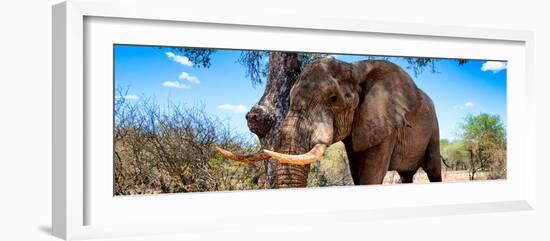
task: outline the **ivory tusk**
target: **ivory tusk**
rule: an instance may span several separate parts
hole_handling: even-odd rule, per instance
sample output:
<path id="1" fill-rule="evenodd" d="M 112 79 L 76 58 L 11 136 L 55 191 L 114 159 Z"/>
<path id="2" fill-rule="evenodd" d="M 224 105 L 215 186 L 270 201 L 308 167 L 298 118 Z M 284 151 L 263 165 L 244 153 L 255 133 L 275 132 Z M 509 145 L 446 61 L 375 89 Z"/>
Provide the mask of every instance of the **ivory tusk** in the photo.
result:
<path id="1" fill-rule="evenodd" d="M 269 159 L 271 157 L 266 153 L 261 151 L 253 154 L 244 155 L 236 154 L 233 153 L 225 150 L 219 147 L 215 146 L 216 151 L 217 151 L 224 156 L 229 159 L 240 162 L 247 163 Z"/>
<path id="2" fill-rule="evenodd" d="M 299 165 L 304 165 L 309 164 L 316 161 L 322 157 L 327 146 L 323 144 L 317 144 L 307 153 L 298 155 L 284 154 L 268 150 L 264 150 L 270 157 L 275 159 L 282 163 L 292 164 Z"/>

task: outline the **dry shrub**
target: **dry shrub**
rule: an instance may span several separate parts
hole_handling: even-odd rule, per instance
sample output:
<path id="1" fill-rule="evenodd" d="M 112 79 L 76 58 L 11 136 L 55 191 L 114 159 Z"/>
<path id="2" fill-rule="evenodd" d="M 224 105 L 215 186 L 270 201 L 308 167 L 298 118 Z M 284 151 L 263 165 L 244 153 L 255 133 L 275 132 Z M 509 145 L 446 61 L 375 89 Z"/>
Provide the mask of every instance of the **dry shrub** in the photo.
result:
<path id="1" fill-rule="evenodd" d="M 262 177 L 264 172 L 262 164 L 246 165 L 228 161 L 213 150 L 216 145 L 230 150 L 242 152 L 249 152 L 259 148 L 257 145 L 238 136 L 233 134 L 229 126 L 224 124 L 218 119 L 208 115 L 203 108 L 187 108 L 182 106 L 170 104 L 164 109 L 150 100 L 142 100 L 132 101 L 119 98 L 115 100 L 114 153 L 114 195 L 169 193 L 253 189 L 263 188 Z"/>
<path id="2" fill-rule="evenodd" d="M 493 152 L 490 160 L 490 164 L 488 168 L 488 179 L 506 179 L 507 171 L 506 162 L 507 154 L 505 149 L 498 149 Z"/>

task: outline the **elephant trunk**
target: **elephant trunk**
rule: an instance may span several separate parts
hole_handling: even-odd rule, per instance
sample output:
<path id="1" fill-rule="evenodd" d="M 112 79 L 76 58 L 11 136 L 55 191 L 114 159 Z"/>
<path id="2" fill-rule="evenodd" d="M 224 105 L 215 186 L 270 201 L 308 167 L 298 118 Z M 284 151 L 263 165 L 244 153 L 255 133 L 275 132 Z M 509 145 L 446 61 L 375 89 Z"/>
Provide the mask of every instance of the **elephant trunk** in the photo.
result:
<path id="1" fill-rule="evenodd" d="M 310 164 L 302 165 L 297 165 L 279 162 L 276 167 L 275 176 L 275 188 L 307 187 L 307 181 L 310 168 Z M 277 151 L 278 153 L 282 153 L 294 155 L 302 154 L 308 151 L 307 149 L 295 143 L 290 139 L 283 139 L 280 147 Z"/>
<path id="2" fill-rule="evenodd" d="M 294 155 L 299 155 L 309 152 L 309 138 L 300 127 L 302 121 L 298 115 L 294 115 L 291 111 L 281 126 L 281 139 L 280 143 L 271 154 Z M 276 168 L 275 175 L 275 187 L 278 188 L 301 187 L 306 187 L 310 166 L 309 164 L 301 165 L 297 165 L 279 162 Z M 273 158 L 278 159 L 277 157 L 272 155 Z"/>
<path id="3" fill-rule="evenodd" d="M 287 188 L 306 187 L 307 185 L 308 176 L 310 168 L 310 164 L 304 165 L 297 165 L 281 163 L 278 163 L 276 168 L 275 177 L 275 188 Z"/>

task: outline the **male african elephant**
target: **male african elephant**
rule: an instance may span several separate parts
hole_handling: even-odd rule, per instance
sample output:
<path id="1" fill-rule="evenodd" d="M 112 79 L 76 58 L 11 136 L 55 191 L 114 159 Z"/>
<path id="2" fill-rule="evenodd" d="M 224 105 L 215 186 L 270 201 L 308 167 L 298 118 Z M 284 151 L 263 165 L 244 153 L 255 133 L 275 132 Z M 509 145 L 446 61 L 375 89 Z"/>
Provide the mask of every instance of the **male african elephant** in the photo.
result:
<path id="1" fill-rule="evenodd" d="M 412 183 L 413 175 L 422 166 L 431 182 L 441 182 L 441 167 L 439 147 L 439 133 L 437 117 L 431 99 L 415 85 L 410 76 L 398 66 L 388 61 L 370 60 L 348 63 L 331 58 L 323 58 L 305 67 L 292 89 L 290 93 L 290 108 L 281 128 L 281 141 L 274 151 L 266 150 L 250 155 L 239 155 L 217 148 L 223 155 L 234 160 L 248 162 L 272 158 L 280 161 L 275 175 L 276 187 L 306 187 L 310 164 L 320 158 L 327 147 L 336 142 L 343 141 L 346 148 L 353 180 L 356 185 L 369 184 L 381 184 L 387 171 L 394 170 L 400 174 L 403 183 Z"/>

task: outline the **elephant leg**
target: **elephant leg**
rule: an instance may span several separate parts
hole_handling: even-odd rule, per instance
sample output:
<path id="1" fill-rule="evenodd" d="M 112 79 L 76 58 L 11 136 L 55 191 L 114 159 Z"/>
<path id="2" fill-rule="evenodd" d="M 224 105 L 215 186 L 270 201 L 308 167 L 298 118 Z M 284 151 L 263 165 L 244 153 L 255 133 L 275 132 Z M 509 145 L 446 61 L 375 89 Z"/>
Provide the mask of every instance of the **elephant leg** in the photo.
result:
<path id="1" fill-rule="evenodd" d="M 353 151 L 352 146 L 351 135 L 349 136 L 343 140 L 344 146 L 345 144 L 346 153 L 348 158 L 348 162 L 350 169 L 350 171 L 354 184 L 358 185 L 359 183 L 359 162 L 357 153 Z"/>
<path id="2" fill-rule="evenodd" d="M 400 176 L 401 183 L 413 183 L 413 179 L 416 172 L 417 171 L 411 171 L 407 172 L 398 172 Z"/>
<path id="3" fill-rule="evenodd" d="M 439 142 L 439 136 L 436 132 L 431 139 L 426 151 L 425 157 L 422 166 L 423 169 L 426 173 L 430 182 L 442 182 L 441 169 L 441 160 Z"/>
<path id="4" fill-rule="evenodd" d="M 382 184 L 385 176 L 388 170 L 392 154 L 396 143 L 396 138 L 394 133 L 385 138 L 379 145 L 375 146 L 357 154 L 359 162 L 359 167 L 358 181 L 359 182 L 355 184 L 363 185 L 368 184 Z"/>

